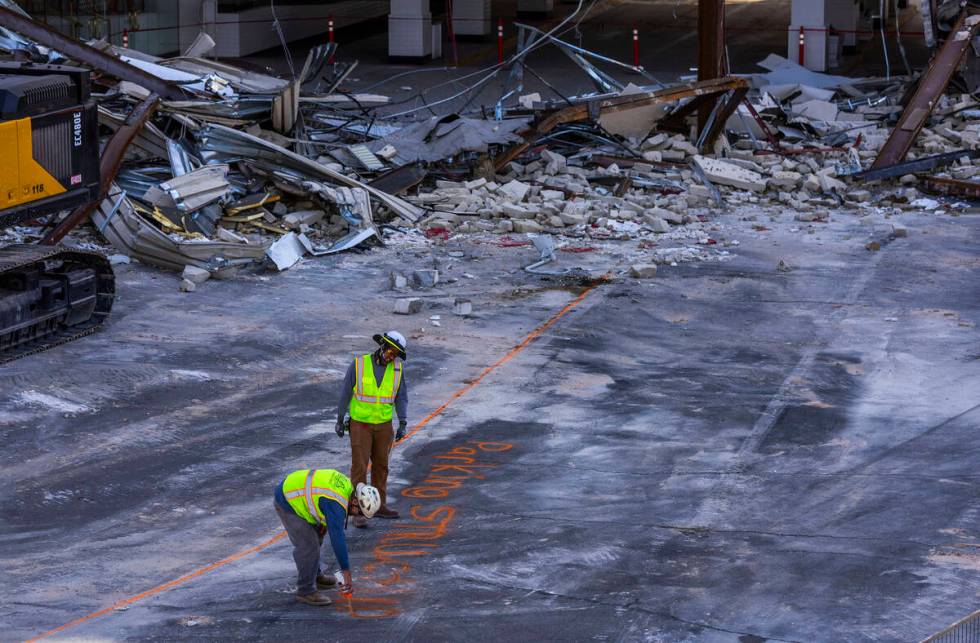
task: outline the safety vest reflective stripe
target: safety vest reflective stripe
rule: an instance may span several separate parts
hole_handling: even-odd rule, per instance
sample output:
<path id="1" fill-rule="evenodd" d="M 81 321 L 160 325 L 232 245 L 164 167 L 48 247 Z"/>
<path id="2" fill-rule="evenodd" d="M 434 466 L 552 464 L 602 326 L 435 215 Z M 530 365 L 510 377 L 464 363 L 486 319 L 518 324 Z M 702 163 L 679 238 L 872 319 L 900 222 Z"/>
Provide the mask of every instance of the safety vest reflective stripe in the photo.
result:
<path id="1" fill-rule="evenodd" d="M 319 487 L 312 487 L 312 492 L 314 496 L 320 495 L 325 496 L 337 502 L 346 508 L 347 506 L 347 500 L 339 493 L 331 489 Z M 303 489 L 304 490 L 298 490 L 286 492 L 284 494 L 287 500 L 289 500 L 305 496 L 307 490 Z"/>
<path id="2" fill-rule="evenodd" d="M 313 478 L 315 473 L 315 469 L 310 469 L 307 474 L 305 484 L 305 500 L 307 509 L 311 515 L 316 518 L 318 522 L 323 522 L 321 514 L 318 511 L 313 498 Z"/>
<path id="3" fill-rule="evenodd" d="M 359 399 L 363 396 L 363 379 L 364 355 L 355 359 L 356 380 L 355 385 L 355 397 Z"/>
<path id="4" fill-rule="evenodd" d="M 284 495 L 287 501 L 296 499 L 303 498 L 305 506 L 310 515 L 319 522 L 324 522 L 323 517 L 315 500 L 316 496 L 324 496 L 338 503 L 346 512 L 348 505 L 348 500 L 340 493 L 330 488 L 313 486 L 313 480 L 316 470 L 308 470 L 303 489 L 288 490 L 284 490 Z"/>
<path id="5" fill-rule="evenodd" d="M 394 365 L 394 380 L 392 390 L 390 396 L 380 396 L 381 387 L 376 381 L 374 386 L 378 389 L 379 395 L 364 395 L 363 384 L 363 379 L 365 371 L 365 358 L 368 356 L 361 356 L 355 360 L 356 382 L 355 389 L 353 397 L 360 402 L 370 404 L 394 404 L 399 388 L 402 375 L 402 364 L 397 362 Z"/>

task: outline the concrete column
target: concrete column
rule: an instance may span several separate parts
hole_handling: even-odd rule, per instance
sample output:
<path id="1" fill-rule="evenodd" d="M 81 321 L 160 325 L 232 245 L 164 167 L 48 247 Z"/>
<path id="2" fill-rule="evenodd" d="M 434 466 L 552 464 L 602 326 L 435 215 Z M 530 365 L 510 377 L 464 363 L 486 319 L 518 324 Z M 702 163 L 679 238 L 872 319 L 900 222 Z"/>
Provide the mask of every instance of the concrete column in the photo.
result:
<path id="1" fill-rule="evenodd" d="M 388 53 L 391 58 L 415 58 L 430 57 L 432 53 L 432 40 L 433 32 L 432 19 L 429 7 L 429 0 L 391 0 L 388 21 Z"/>
<path id="2" fill-rule="evenodd" d="M 804 30 L 805 53 L 803 65 L 809 69 L 822 72 L 827 70 L 827 54 L 829 19 L 829 5 L 835 0 L 792 0 L 791 9 L 791 21 L 788 33 L 788 58 L 794 62 L 799 62 L 799 43 L 800 27 Z"/>
<path id="3" fill-rule="evenodd" d="M 453 0 L 453 27 L 456 35 L 468 35 L 485 36 L 491 34 L 491 0 Z"/>

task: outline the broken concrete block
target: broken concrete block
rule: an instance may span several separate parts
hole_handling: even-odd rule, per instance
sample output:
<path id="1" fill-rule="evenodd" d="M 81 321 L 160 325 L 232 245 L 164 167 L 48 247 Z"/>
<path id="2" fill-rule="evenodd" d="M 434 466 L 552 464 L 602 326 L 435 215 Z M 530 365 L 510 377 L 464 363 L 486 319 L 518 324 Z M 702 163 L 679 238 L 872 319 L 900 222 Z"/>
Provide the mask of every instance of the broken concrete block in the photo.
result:
<path id="1" fill-rule="evenodd" d="M 673 141 L 671 144 L 671 149 L 678 150 L 682 152 L 686 155 L 692 156 L 698 154 L 698 149 L 693 145 L 685 140 L 680 141 Z"/>
<path id="2" fill-rule="evenodd" d="M 541 152 L 541 159 L 546 162 L 545 173 L 553 175 L 563 173 L 567 166 L 567 162 L 566 157 L 546 149 Z"/>
<path id="3" fill-rule="evenodd" d="M 482 187 L 486 186 L 488 183 L 486 179 L 481 177 L 464 183 L 464 187 L 468 190 L 475 190 Z"/>
<path id="4" fill-rule="evenodd" d="M 653 263 L 641 263 L 632 265 L 629 270 L 629 275 L 634 278 L 643 279 L 652 278 L 656 276 L 657 270 L 657 265 Z"/>
<path id="5" fill-rule="evenodd" d="M 501 205 L 501 212 L 505 215 L 513 219 L 534 219 L 537 212 L 537 208 L 529 207 L 525 207 L 509 203 L 505 203 Z"/>
<path id="6" fill-rule="evenodd" d="M 650 215 L 649 212 L 644 214 L 644 219 L 646 222 L 646 226 L 652 231 L 656 233 L 667 233 L 670 229 L 669 224 L 663 219 L 659 217 Z"/>
<path id="7" fill-rule="evenodd" d="M 641 149 L 645 151 L 655 149 L 667 143 L 668 139 L 667 135 L 664 133 L 658 133 L 647 138 L 642 144 Z"/>
<path id="8" fill-rule="evenodd" d="M 572 212 L 563 211 L 558 215 L 564 226 L 575 226 L 584 224 L 588 222 L 588 216 L 585 214 L 579 214 Z"/>
<path id="9" fill-rule="evenodd" d="M 839 180 L 821 173 L 816 175 L 822 192 L 828 194 L 835 192 L 841 193 L 847 189 L 847 185 L 843 182 Z"/>
<path id="10" fill-rule="evenodd" d="M 404 289 L 408 287 L 408 279 L 403 275 L 397 272 L 393 271 L 390 275 L 390 284 L 391 288 L 395 290 L 399 290 Z"/>
<path id="11" fill-rule="evenodd" d="M 407 315 L 416 314 L 422 310 L 423 306 L 423 300 L 419 298 L 400 298 L 395 300 L 393 313 L 397 314 Z"/>
<path id="12" fill-rule="evenodd" d="M 413 281 L 416 287 L 421 288 L 430 288 L 435 286 L 439 280 L 439 274 L 438 270 L 432 269 L 421 269 L 413 272 Z"/>
<path id="13" fill-rule="evenodd" d="M 645 211 L 645 216 L 658 218 L 675 225 L 679 225 L 683 223 L 683 215 L 661 207 L 655 207 Z"/>
<path id="14" fill-rule="evenodd" d="M 299 229 L 302 225 L 311 226 L 323 219 L 326 213 L 322 210 L 304 210 L 291 212 L 285 215 L 282 219 L 282 223 L 287 227 L 294 230 Z"/>
<path id="15" fill-rule="evenodd" d="M 698 184 L 688 185 L 688 191 L 689 195 L 702 199 L 707 199 L 712 198 L 712 192 L 708 187 Z"/>
<path id="16" fill-rule="evenodd" d="M 468 316 L 472 314 L 472 304 L 469 300 L 461 299 L 456 299 L 454 302 L 454 307 L 453 311 L 455 315 L 462 316 Z"/>
<path id="17" fill-rule="evenodd" d="M 514 231 L 513 222 L 509 219 L 501 219 L 497 224 L 495 230 L 501 233 L 510 233 Z"/>
<path id="18" fill-rule="evenodd" d="M 693 159 L 711 182 L 751 191 L 761 192 L 766 189 L 766 180 L 758 173 L 727 162 L 698 155 Z"/>
<path id="19" fill-rule="evenodd" d="M 181 275 L 183 279 L 194 283 L 195 284 L 201 284 L 208 280 L 211 276 L 210 272 L 204 269 L 189 265 L 185 266 Z"/>
<path id="20" fill-rule="evenodd" d="M 777 187 L 793 189 L 797 187 L 802 177 L 800 173 L 792 171 L 776 171 L 772 173 L 770 180 L 770 184 Z"/>
<path id="21" fill-rule="evenodd" d="M 518 233 L 534 233 L 543 231 L 543 226 L 538 222 L 531 220 L 512 220 L 513 232 Z"/>
<path id="22" fill-rule="evenodd" d="M 188 279 L 182 279 L 180 285 L 180 290 L 183 292 L 194 292 L 196 289 L 196 284 Z"/>
<path id="23" fill-rule="evenodd" d="M 111 265 L 130 264 L 131 260 L 129 256 L 121 254 L 112 254 L 107 257 Z"/>
<path id="24" fill-rule="evenodd" d="M 871 200 L 872 196 L 869 190 L 853 190 L 847 193 L 847 198 L 852 201 L 859 202 L 867 202 Z"/>
<path id="25" fill-rule="evenodd" d="M 556 190 L 541 189 L 540 194 L 541 198 L 547 201 L 564 201 L 564 192 Z"/>
<path id="26" fill-rule="evenodd" d="M 915 174 L 907 174 L 902 176 L 899 180 L 902 185 L 915 185 L 918 180 Z"/>
<path id="27" fill-rule="evenodd" d="M 511 201 L 516 202 L 522 201 L 528 193 L 530 189 L 529 185 L 516 180 L 512 180 L 498 188 L 498 192 L 507 196 Z"/>
<path id="28" fill-rule="evenodd" d="M 664 150 L 660 150 L 660 156 L 662 161 L 680 162 L 685 160 L 686 155 L 684 151 L 671 149 L 666 149 Z M 647 159 L 644 155 L 644 160 L 650 160 L 652 159 Z"/>
<path id="29" fill-rule="evenodd" d="M 908 236 L 908 231 L 906 227 L 896 224 L 894 224 L 891 231 L 893 236 L 899 238 L 903 238 Z"/>
<path id="30" fill-rule="evenodd" d="M 653 163 L 656 162 L 658 163 L 663 161 L 663 157 L 661 151 L 655 150 L 649 150 L 642 153 L 642 158 L 646 161 Z"/>

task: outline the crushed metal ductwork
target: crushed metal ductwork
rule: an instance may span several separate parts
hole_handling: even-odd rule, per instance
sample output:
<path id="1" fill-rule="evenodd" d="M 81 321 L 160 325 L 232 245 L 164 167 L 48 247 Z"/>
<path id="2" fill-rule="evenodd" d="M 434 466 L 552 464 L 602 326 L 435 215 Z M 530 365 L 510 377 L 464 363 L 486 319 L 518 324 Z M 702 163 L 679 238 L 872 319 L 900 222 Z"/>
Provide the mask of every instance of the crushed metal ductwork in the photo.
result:
<path id="1" fill-rule="evenodd" d="M 438 240 L 462 233 L 529 234 L 541 257 L 528 271 L 545 275 L 563 247 L 561 236 L 597 240 L 655 238 L 698 219 L 692 212 L 763 201 L 788 208 L 804 219 L 825 208 L 865 207 L 873 201 L 902 209 L 915 207 L 920 189 L 952 199 L 977 199 L 980 102 L 972 95 L 948 90 L 955 63 L 976 55 L 968 45 L 980 29 L 980 18 L 965 8 L 943 19 L 937 37 L 944 42 L 913 93 L 911 77 L 847 77 L 814 72 L 775 54 L 758 62 L 759 72 L 668 85 L 632 65 L 611 59 L 529 26 L 518 24 L 518 52 L 448 98 L 433 98 L 420 91 L 415 103 L 376 92 L 377 85 L 347 87 L 358 61 L 338 61 L 335 42 L 313 47 L 293 79 L 206 58 L 215 40 L 203 32 L 179 57 L 158 57 L 100 41 L 82 43 L 38 24 L 9 0 L 0 0 L 0 52 L 39 62 L 66 59 L 93 69 L 102 131 L 121 132 L 153 92 L 162 96 L 155 112 L 127 139 L 112 191 L 90 217 L 117 251 L 172 271 L 191 266 L 215 272 L 243 268 L 284 270 L 305 259 L 356 249 L 383 247 L 390 229 L 412 230 Z M 528 64 L 530 52 L 551 46 L 570 58 L 581 77 L 582 93 L 563 94 Z M 500 96 L 475 101 L 496 80 Z M 526 92 L 524 83 L 533 77 L 543 85 Z"/>

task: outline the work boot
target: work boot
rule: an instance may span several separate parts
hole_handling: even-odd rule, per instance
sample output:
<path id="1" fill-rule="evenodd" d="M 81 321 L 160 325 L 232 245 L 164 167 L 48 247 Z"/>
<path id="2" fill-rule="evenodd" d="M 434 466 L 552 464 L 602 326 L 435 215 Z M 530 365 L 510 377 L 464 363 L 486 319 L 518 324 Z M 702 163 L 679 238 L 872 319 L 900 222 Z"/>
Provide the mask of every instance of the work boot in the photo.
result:
<path id="1" fill-rule="evenodd" d="M 363 516 L 359 514 L 353 516 L 354 527 L 361 529 L 366 528 L 368 523 L 367 519 Z"/>
<path id="2" fill-rule="evenodd" d="M 320 572 L 316 578 L 316 582 L 317 588 L 321 589 L 325 589 L 334 587 L 337 583 L 336 578 L 331 574 L 327 574 Z"/>
<path id="3" fill-rule="evenodd" d="M 314 592 L 310 594 L 296 595 L 297 601 L 315 606 L 329 606 L 332 602 L 330 598 L 318 592 Z"/>
<path id="4" fill-rule="evenodd" d="M 380 518 L 387 519 L 396 519 L 400 517 L 399 512 L 384 506 L 376 511 L 375 516 Z"/>

